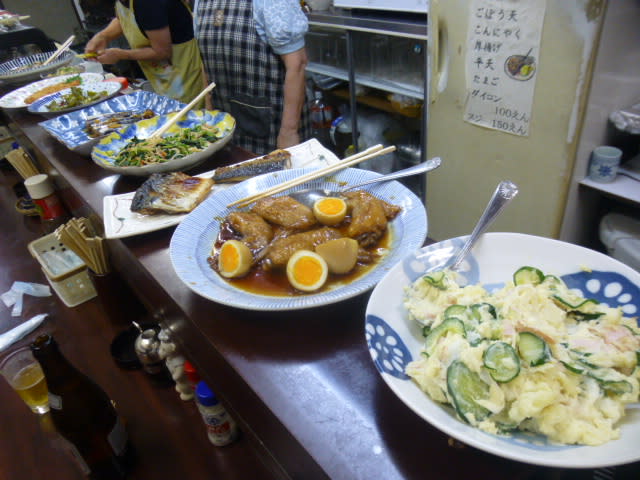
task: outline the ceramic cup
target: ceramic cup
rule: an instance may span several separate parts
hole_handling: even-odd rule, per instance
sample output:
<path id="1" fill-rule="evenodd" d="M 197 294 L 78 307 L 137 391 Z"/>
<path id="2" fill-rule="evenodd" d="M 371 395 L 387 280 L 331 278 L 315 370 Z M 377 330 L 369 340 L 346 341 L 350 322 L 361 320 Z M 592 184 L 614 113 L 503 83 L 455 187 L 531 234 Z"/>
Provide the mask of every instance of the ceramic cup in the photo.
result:
<path id="1" fill-rule="evenodd" d="M 612 182 L 616 177 L 622 154 L 621 150 L 615 147 L 609 146 L 599 146 L 594 149 L 592 153 L 589 170 L 589 178 L 595 182 L 606 183 Z"/>

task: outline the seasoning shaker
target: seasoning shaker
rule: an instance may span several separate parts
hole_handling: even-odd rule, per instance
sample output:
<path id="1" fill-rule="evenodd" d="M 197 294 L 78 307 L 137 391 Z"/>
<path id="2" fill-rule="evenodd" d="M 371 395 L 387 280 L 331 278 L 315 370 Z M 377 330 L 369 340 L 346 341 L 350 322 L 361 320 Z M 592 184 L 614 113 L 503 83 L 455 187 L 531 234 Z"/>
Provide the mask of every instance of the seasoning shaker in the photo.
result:
<path id="1" fill-rule="evenodd" d="M 160 353 L 160 342 L 156 329 L 149 328 L 142 331 L 138 336 L 134 345 L 135 351 L 143 367 L 143 369 L 156 383 L 167 386 L 173 383 L 170 374 Z"/>
<path id="2" fill-rule="evenodd" d="M 220 446 L 225 446 L 234 442 L 238 435 L 238 431 L 237 426 L 233 418 L 229 415 L 224 406 L 220 403 L 215 394 L 204 381 L 199 381 L 196 387 L 196 405 L 201 414 L 206 426 L 209 440 L 213 445 Z"/>
<path id="3" fill-rule="evenodd" d="M 43 222 L 51 224 L 53 229 L 65 222 L 67 215 L 63 205 L 55 192 L 54 187 L 47 174 L 38 174 L 27 178 L 23 183 L 29 195 L 33 201 Z"/>

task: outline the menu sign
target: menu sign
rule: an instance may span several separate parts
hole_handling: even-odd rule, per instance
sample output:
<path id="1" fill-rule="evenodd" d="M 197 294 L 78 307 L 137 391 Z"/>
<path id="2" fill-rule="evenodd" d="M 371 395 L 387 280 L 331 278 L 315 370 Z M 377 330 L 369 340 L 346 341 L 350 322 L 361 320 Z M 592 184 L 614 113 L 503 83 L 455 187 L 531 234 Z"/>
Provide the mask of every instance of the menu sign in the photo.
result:
<path id="1" fill-rule="evenodd" d="M 520 136 L 528 136 L 530 124 L 534 91 L 539 61 L 540 41 L 546 4 L 546 0 L 471 0 L 466 56 L 466 80 L 467 96 L 464 120 L 470 123 Z"/>

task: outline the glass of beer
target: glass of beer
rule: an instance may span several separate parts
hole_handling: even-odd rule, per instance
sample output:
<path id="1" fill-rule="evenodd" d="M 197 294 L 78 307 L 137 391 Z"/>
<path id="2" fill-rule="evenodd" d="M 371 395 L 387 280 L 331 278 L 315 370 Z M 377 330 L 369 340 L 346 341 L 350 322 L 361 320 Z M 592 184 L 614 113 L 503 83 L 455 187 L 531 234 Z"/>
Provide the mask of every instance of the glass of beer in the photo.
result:
<path id="1" fill-rule="evenodd" d="M 0 371 L 10 385 L 30 408 L 34 412 L 40 414 L 45 413 L 49 411 L 48 390 L 42 370 L 38 361 L 34 358 L 32 353 L 28 347 L 24 347 L 13 351 L 4 356 L 0 361 Z"/>

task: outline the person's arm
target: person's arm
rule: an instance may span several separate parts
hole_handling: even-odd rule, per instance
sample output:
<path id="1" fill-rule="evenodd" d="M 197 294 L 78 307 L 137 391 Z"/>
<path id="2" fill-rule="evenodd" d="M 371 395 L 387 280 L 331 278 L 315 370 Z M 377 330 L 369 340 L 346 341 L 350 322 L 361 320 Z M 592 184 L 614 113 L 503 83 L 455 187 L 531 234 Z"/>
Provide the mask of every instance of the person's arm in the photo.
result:
<path id="1" fill-rule="evenodd" d="M 306 50 L 304 47 L 294 52 L 281 55 L 286 71 L 284 85 L 284 102 L 282 114 L 282 120 L 277 140 L 277 148 L 286 148 L 300 143 L 300 139 L 298 131 L 301 117 L 301 114 L 305 99 L 305 69 L 308 61 L 307 58 Z"/>
<path id="2" fill-rule="evenodd" d="M 98 55 L 97 60 L 104 64 L 113 64 L 120 60 L 133 60 L 138 61 L 151 60 L 166 60 L 171 58 L 172 51 L 171 34 L 168 26 L 161 29 L 144 31 L 151 44 L 150 46 L 132 49 L 108 48 Z"/>
<path id="3" fill-rule="evenodd" d="M 96 33 L 87 43 L 85 47 L 85 53 L 99 53 L 103 52 L 111 41 L 120 37 L 123 33 L 120 23 L 117 17 L 116 17 L 102 30 Z"/>

